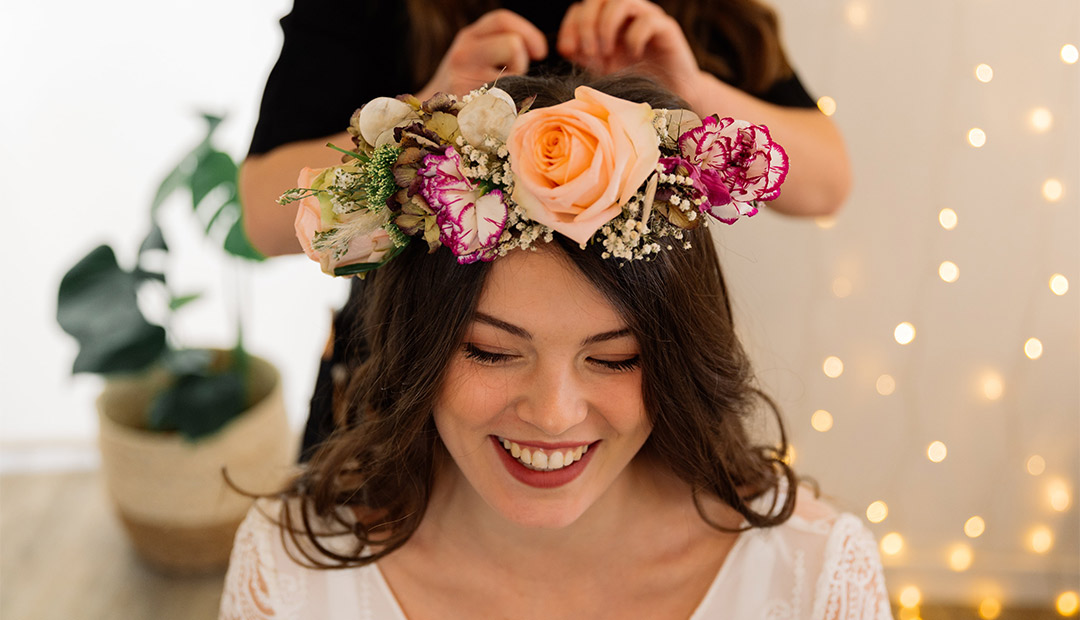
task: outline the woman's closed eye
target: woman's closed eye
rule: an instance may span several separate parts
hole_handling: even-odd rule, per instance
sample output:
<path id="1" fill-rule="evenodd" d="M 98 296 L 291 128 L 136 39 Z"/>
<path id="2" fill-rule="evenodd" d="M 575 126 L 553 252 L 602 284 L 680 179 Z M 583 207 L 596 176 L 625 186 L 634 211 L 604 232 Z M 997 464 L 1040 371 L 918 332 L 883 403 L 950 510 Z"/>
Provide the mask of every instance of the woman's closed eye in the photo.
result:
<path id="1" fill-rule="evenodd" d="M 640 355 L 633 355 L 633 356 L 620 359 L 607 359 L 587 358 L 587 361 L 591 363 L 607 370 L 619 372 L 628 372 L 636 369 L 640 367 Z"/>
<path id="2" fill-rule="evenodd" d="M 489 351 L 482 349 L 471 343 L 464 344 L 464 354 L 467 359 L 473 360 L 482 364 L 493 365 L 504 363 L 517 358 L 518 356 L 510 354 Z"/>
<path id="3" fill-rule="evenodd" d="M 483 349 L 472 343 L 465 343 L 463 349 L 466 358 L 486 365 L 496 365 L 509 362 L 521 356 L 513 354 L 491 351 Z M 593 357 L 586 358 L 587 362 L 604 370 L 618 372 L 627 372 L 640 368 L 640 355 L 634 355 L 627 357 L 612 359 L 606 358 L 602 359 Z"/>

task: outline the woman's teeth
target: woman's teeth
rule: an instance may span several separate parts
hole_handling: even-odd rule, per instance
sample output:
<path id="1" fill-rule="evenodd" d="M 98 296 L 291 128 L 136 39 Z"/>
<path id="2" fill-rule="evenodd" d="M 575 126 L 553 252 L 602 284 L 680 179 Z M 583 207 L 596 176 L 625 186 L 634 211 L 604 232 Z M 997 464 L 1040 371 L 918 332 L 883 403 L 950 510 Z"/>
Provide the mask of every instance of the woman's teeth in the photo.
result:
<path id="1" fill-rule="evenodd" d="M 588 445 L 584 444 L 573 448 L 554 450 L 548 450 L 532 447 L 523 447 L 512 441 L 500 437 L 499 440 L 503 447 L 516 459 L 530 469 L 542 471 L 554 471 L 570 465 L 581 459 L 583 454 L 588 451 Z"/>

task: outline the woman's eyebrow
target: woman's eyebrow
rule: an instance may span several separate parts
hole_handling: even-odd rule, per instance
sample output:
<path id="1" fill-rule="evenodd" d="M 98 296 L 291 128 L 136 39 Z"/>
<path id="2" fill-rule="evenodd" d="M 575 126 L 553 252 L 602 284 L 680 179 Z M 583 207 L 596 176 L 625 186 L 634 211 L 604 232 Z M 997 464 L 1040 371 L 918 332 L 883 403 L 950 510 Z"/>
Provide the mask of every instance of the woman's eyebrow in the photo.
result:
<path id="1" fill-rule="evenodd" d="M 475 312 L 473 318 L 475 321 L 486 324 L 518 337 L 528 340 L 532 340 L 532 334 L 525 329 L 487 314 L 480 312 Z M 605 332 L 589 336 L 582 341 L 582 346 L 608 341 L 632 335 L 631 329 L 627 328 Z"/>

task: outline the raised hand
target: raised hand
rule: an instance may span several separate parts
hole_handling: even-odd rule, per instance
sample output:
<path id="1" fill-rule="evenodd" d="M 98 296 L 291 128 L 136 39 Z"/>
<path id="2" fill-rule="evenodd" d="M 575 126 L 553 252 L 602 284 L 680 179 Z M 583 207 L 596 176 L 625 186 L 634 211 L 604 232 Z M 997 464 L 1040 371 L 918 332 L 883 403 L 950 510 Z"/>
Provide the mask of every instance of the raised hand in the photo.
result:
<path id="1" fill-rule="evenodd" d="M 531 60 L 540 60 L 547 56 L 547 42 L 544 34 L 528 20 L 508 10 L 498 9 L 487 13 L 458 32 L 431 80 L 418 94 L 423 99 L 437 92 L 443 92 L 462 95 L 502 75 L 525 74 Z"/>
<path id="2" fill-rule="evenodd" d="M 564 18 L 558 35 L 557 49 L 562 56 L 596 73 L 605 74 L 632 68 L 651 74 L 671 89 L 680 92 L 691 87 L 699 72 L 695 57 L 679 23 L 659 6 L 647 0 L 584 0 L 570 6 Z"/>

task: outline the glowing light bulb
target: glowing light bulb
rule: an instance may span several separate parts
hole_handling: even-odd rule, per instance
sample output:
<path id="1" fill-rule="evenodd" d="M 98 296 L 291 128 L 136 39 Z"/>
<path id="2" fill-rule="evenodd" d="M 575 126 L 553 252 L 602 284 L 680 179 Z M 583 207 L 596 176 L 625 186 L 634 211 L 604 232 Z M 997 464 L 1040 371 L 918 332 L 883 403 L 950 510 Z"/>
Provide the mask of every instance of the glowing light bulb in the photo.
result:
<path id="1" fill-rule="evenodd" d="M 1060 594 L 1057 598 L 1055 604 L 1056 609 L 1059 614 L 1066 617 L 1075 615 L 1080 608 L 1080 594 L 1075 591 L 1067 591 Z"/>
<path id="2" fill-rule="evenodd" d="M 958 217 L 955 211 L 950 208 L 944 208 L 939 213 L 939 222 L 944 229 L 949 230 L 953 230 L 957 225 L 958 221 Z"/>
<path id="3" fill-rule="evenodd" d="M 904 544 L 904 539 L 898 532 L 891 532 L 882 537 L 880 544 L 880 548 L 883 554 L 893 556 L 891 555 L 896 555 L 902 551 Z"/>
<path id="4" fill-rule="evenodd" d="M 917 587 L 912 585 L 902 589 L 899 596 L 899 601 L 902 607 L 911 608 L 918 606 L 921 601 L 921 593 Z"/>
<path id="5" fill-rule="evenodd" d="M 811 424 L 814 429 L 820 432 L 827 432 L 833 427 L 833 417 L 827 410 L 817 410 L 812 415 L 811 420 Z"/>
<path id="6" fill-rule="evenodd" d="M 1034 337 L 1027 340 L 1024 345 L 1024 352 L 1027 357 L 1032 360 L 1038 359 L 1043 354 L 1043 346 L 1040 340 Z"/>
<path id="7" fill-rule="evenodd" d="M 1029 544 L 1032 551 L 1039 554 L 1043 554 L 1049 551 L 1053 545 L 1053 535 L 1049 528 L 1043 526 L 1039 526 L 1030 532 Z"/>
<path id="8" fill-rule="evenodd" d="M 994 73 L 992 67 L 984 63 L 976 66 L 975 71 L 975 75 L 978 80 L 983 83 L 989 83 L 993 78 Z"/>
<path id="9" fill-rule="evenodd" d="M 982 535 L 985 531 L 985 522 L 982 517 L 976 515 L 967 520 L 964 525 L 964 534 L 971 538 L 976 538 Z"/>
<path id="10" fill-rule="evenodd" d="M 866 515 L 868 520 L 873 523 L 879 523 L 885 520 L 888 515 L 888 506 L 884 501 L 878 500 L 871 503 L 866 510 Z"/>
<path id="11" fill-rule="evenodd" d="M 836 113 L 837 106 L 836 102 L 831 96 L 822 96 L 817 101 L 817 106 L 822 113 L 827 116 L 831 116 Z"/>
<path id="12" fill-rule="evenodd" d="M 984 620 L 994 620 L 999 617 L 1002 609 L 1001 602 L 997 599 L 989 596 L 981 601 L 978 609 L 979 617 Z"/>
<path id="13" fill-rule="evenodd" d="M 1029 119 L 1032 126 L 1038 133 L 1046 132 L 1052 126 L 1053 118 L 1052 114 L 1047 108 L 1039 107 L 1032 111 Z"/>
<path id="14" fill-rule="evenodd" d="M 897 325 L 894 331 L 894 337 L 897 343 L 904 345 L 909 344 L 915 337 L 916 331 L 914 326 L 909 322 L 905 321 Z"/>
<path id="15" fill-rule="evenodd" d="M 853 286 L 850 280 L 844 277 L 838 277 L 833 280 L 832 289 L 834 295 L 839 298 L 847 298 L 852 292 Z"/>
<path id="16" fill-rule="evenodd" d="M 939 271 L 938 269 L 939 276 L 944 282 L 949 283 L 956 282 L 959 276 L 959 270 L 957 265 L 950 261 L 943 261 L 939 266 Z"/>
<path id="17" fill-rule="evenodd" d="M 1067 64 L 1075 64 L 1080 57 L 1080 51 L 1074 44 L 1066 44 L 1061 49 L 1060 54 L 1061 60 Z"/>
<path id="18" fill-rule="evenodd" d="M 1047 492 L 1050 505 L 1056 512 L 1065 512 L 1069 507 L 1071 503 L 1070 491 L 1067 484 L 1061 480 L 1054 480 L 1047 486 Z"/>
<path id="19" fill-rule="evenodd" d="M 967 139 L 969 143 L 972 146 L 976 148 L 980 148 L 985 145 L 987 137 L 985 132 L 979 128 L 972 128 L 967 135 Z"/>
<path id="20" fill-rule="evenodd" d="M 1069 288 L 1068 278 L 1061 274 L 1055 274 L 1050 278 L 1049 285 L 1050 289 L 1055 295 L 1062 296 L 1066 294 Z"/>
<path id="21" fill-rule="evenodd" d="M 934 441 L 927 447 L 927 458 L 933 462 L 939 463 L 946 459 L 947 453 L 947 447 L 942 441 Z"/>
<path id="22" fill-rule="evenodd" d="M 1036 454 L 1029 458 L 1026 463 L 1026 468 L 1029 474 L 1033 476 L 1040 476 L 1045 470 L 1046 464 L 1044 458 Z"/>
<path id="23" fill-rule="evenodd" d="M 823 361 L 823 371 L 825 375 L 831 378 L 837 378 L 844 372 L 844 366 L 842 360 L 835 356 L 830 356 Z"/>
<path id="24" fill-rule="evenodd" d="M 994 401 L 998 400 L 1002 397 L 1004 389 L 1004 385 L 1002 377 L 994 371 L 990 371 L 983 376 L 982 383 L 982 390 L 985 397 L 989 400 Z"/>
<path id="25" fill-rule="evenodd" d="M 890 375 L 884 374 L 879 376 L 875 385 L 877 391 L 880 395 L 887 396 L 895 392 L 896 384 L 894 378 Z"/>
<path id="26" fill-rule="evenodd" d="M 949 552 L 948 562 L 951 569 L 956 572 L 962 572 L 967 570 L 971 565 L 973 561 L 973 553 L 970 547 L 965 544 L 957 544 Z"/>
<path id="27" fill-rule="evenodd" d="M 1056 202 L 1060 200 L 1064 193 L 1064 187 L 1061 181 L 1055 178 L 1050 178 L 1045 181 L 1042 187 L 1042 194 L 1045 200 L 1049 202 Z"/>

